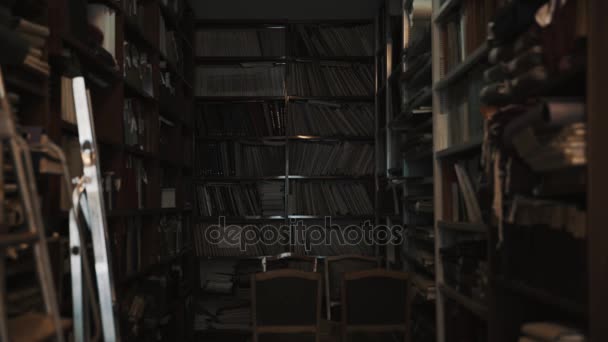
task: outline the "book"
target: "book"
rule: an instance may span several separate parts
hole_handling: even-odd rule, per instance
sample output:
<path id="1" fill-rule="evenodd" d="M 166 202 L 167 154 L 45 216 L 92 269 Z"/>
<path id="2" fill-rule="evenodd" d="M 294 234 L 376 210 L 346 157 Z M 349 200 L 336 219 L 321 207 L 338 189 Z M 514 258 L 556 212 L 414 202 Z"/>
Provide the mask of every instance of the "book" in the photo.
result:
<path id="1" fill-rule="evenodd" d="M 284 96 L 285 67 L 281 65 L 267 64 L 255 64 L 257 65 L 244 67 L 236 66 L 199 66 L 196 70 L 196 96 Z"/>
<path id="2" fill-rule="evenodd" d="M 294 44 L 295 53 L 299 56 L 372 56 L 374 52 L 374 28 L 372 24 L 350 25 L 308 25 L 300 24 L 295 27 L 296 38 Z"/>
<path id="3" fill-rule="evenodd" d="M 458 181 L 459 189 L 462 192 L 467 215 L 468 221 L 474 223 L 482 223 L 483 220 L 479 203 L 475 189 L 467 172 L 461 164 L 457 163 L 453 165 L 454 167 Z"/>
<path id="4" fill-rule="evenodd" d="M 367 103 L 354 103 L 340 104 L 331 102 L 311 101 L 305 102 L 295 102 L 290 104 L 288 114 L 288 134 L 292 136 L 299 135 L 326 136 L 373 136 L 374 118 L 374 111 L 373 104 Z"/>
<path id="5" fill-rule="evenodd" d="M 374 76 L 371 66 L 366 64 L 331 62 L 324 61 L 319 63 L 308 63 L 304 62 L 291 64 L 288 66 L 289 80 L 287 87 L 289 95 L 300 96 L 371 96 L 373 92 Z"/>

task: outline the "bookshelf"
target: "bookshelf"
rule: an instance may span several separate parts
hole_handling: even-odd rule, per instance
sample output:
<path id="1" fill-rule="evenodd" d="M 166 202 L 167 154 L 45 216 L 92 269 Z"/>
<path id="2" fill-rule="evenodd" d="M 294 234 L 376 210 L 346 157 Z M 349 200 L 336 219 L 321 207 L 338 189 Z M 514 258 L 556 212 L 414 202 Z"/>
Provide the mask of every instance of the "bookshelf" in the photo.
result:
<path id="1" fill-rule="evenodd" d="M 286 72 L 279 78 L 275 93 L 259 93 L 250 95 L 217 93 L 197 94 L 196 100 L 201 121 L 197 139 L 199 165 L 209 164 L 209 160 L 201 154 L 214 155 L 207 147 L 215 145 L 237 151 L 248 146 L 259 146 L 260 150 L 270 147 L 278 149 L 281 155 L 270 172 L 261 170 L 252 175 L 243 167 L 240 175 L 226 174 L 227 170 L 208 171 L 195 177 L 195 183 L 201 186 L 212 183 L 252 185 L 264 183 L 272 183 L 281 187 L 282 206 L 275 215 L 258 214 L 242 216 L 227 215 L 227 220 L 231 222 L 244 221 L 268 221 L 285 224 L 291 220 L 322 221 L 324 216 L 290 208 L 288 194 L 303 184 L 324 184 L 330 187 L 334 184 L 362 183 L 371 195 L 373 177 L 372 172 L 365 174 L 347 174 L 337 169 L 321 171 L 309 166 L 326 162 L 294 163 L 299 158 L 317 158 L 315 150 L 322 147 L 329 149 L 369 146 L 371 154 L 367 158 L 373 159 L 374 136 L 372 131 L 364 131 L 365 123 L 359 122 L 349 135 L 340 127 L 345 125 L 340 121 L 324 122 L 339 114 L 341 120 L 350 120 L 350 108 L 367 108 L 375 101 L 371 89 L 367 93 L 358 93 L 361 89 L 343 89 L 336 93 L 326 87 L 325 93 L 310 93 L 310 88 L 297 89 L 306 79 L 298 68 L 319 67 L 316 72 L 322 72 L 324 68 L 368 68 L 373 66 L 373 51 L 368 47 L 369 55 L 363 55 L 363 45 L 351 43 L 350 47 L 358 46 L 361 51 L 350 51 L 343 46 L 335 50 L 316 50 L 320 45 L 313 46 L 302 38 L 318 35 L 320 30 L 330 35 L 342 30 L 343 38 L 353 40 L 352 31 L 372 24 L 367 21 L 330 21 L 326 22 L 302 21 L 259 22 L 242 20 L 220 21 L 205 20 L 197 22 L 199 32 L 195 46 L 199 50 L 194 62 L 202 69 L 215 67 L 239 69 L 244 66 L 278 68 Z M 274 106 L 278 112 L 277 118 L 266 111 L 265 120 L 276 126 L 269 130 L 250 129 L 258 124 L 250 121 L 248 111 L 257 110 L 255 106 Z M 225 117 L 235 112 L 242 112 L 245 127 L 227 127 L 227 122 L 215 127 L 215 131 L 209 131 L 211 110 L 217 110 L 218 116 Z M 214 46 L 215 39 L 222 37 L 228 41 L 259 40 L 259 45 L 247 45 L 242 48 L 232 47 L 230 43 Z M 313 110 L 316 120 L 324 120 L 323 125 L 309 126 L 306 132 L 302 130 L 304 122 L 295 122 L 307 118 Z M 365 219 L 374 215 L 329 215 L 340 221 Z M 217 216 L 202 216 L 198 213 L 198 222 L 213 222 Z M 373 120 L 373 112 L 365 112 L 369 119 Z M 315 104 L 329 106 L 316 109 Z M 310 157 L 299 154 L 311 152 Z M 354 95 L 344 94 L 353 91 Z M 274 37 L 274 41 L 267 38 Z"/>
<path id="2" fill-rule="evenodd" d="M 406 229 L 402 244 L 382 248 L 379 252 L 386 260 L 386 268 L 407 271 L 412 277 L 412 290 L 415 294 L 410 304 L 411 320 L 407 340 L 414 341 L 435 341 L 435 302 L 436 294 L 434 256 L 435 234 L 432 227 L 434 212 L 433 203 L 432 92 L 431 68 L 430 1 L 417 0 L 413 1 L 384 1 L 376 19 L 379 45 L 377 58 L 378 76 L 376 135 L 377 152 L 376 179 L 376 224 L 399 225 Z"/>
<path id="3" fill-rule="evenodd" d="M 524 151 L 526 144 L 517 145 L 517 137 L 525 129 L 515 124 L 536 106 L 543 105 L 548 98 L 563 105 L 566 98 L 576 98 L 582 107 L 585 100 L 585 72 L 592 74 L 584 62 L 592 46 L 587 36 L 588 2 L 574 2 L 554 16 L 554 24 L 541 28 L 533 22 L 536 7 L 502 1 L 474 1 L 434 0 L 433 5 L 433 100 L 435 218 L 435 273 L 438 288 L 436 306 L 438 342 L 449 341 L 454 336 L 473 341 L 513 341 L 529 335 L 537 322 L 553 322 L 588 337 L 594 320 L 589 316 L 588 292 L 594 286 L 587 282 L 591 271 L 586 265 L 591 247 L 586 229 L 591 229 L 592 221 L 586 218 L 591 207 L 584 197 L 591 184 L 586 177 L 588 163 L 552 163 L 550 158 L 540 164 Z M 542 62 L 497 75 L 497 61 L 507 64 L 523 55 L 527 45 L 520 42 L 536 33 L 541 34 L 527 43 L 533 46 L 542 46 Z M 551 224 L 546 221 L 527 222 L 524 218 L 529 211 L 534 218 L 543 210 L 572 210 L 573 221 Z M 524 87 L 515 80 L 534 66 L 551 72 Z M 529 22 L 516 26 L 506 18 L 515 9 L 531 14 Z M 514 86 L 504 98 L 492 97 L 496 84 Z M 560 48 L 551 48 L 545 36 L 559 30 Z M 497 56 L 495 52 L 520 44 L 511 56 Z M 544 129 L 543 123 L 529 123 L 533 136 Z M 561 69 L 551 62 L 561 58 L 573 61 Z M 532 155 L 544 159 L 552 152 L 538 150 Z M 563 177 L 556 190 L 548 185 L 556 177 Z M 593 112 L 588 112 L 588 117 L 574 122 L 585 130 L 585 122 Z M 569 124 L 556 124 L 556 131 L 567 128 Z M 551 265 L 561 265 L 558 277 Z M 455 267 L 454 258 L 462 258 L 460 266 Z M 511 117 L 501 116 L 516 107 Z M 587 138 L 581 138 L 581 145 L 588 147 Z M 543 246 L 537 254 L 534 245 Z M 595 341 L 601 333 L 590 337 Z"/>
<path id="4" fill-rule="evenodd" d="M 191 76 L 194 63 L 193 41 L 193 14 L 186 1 L 147 1 L 139 3 L 140 15 L 136 21 L 129 9 L 133 1 L 81 1 L 51 0 L 39 2 L 32 8 L 22 8 L 18 14 L 49 28 L 50 32 L 43 51 L 44 59 L 52 66 L 49 78 L 29 73 L 8 72 L 7 89 L 20 94 L 24 105 L 19 114 L 19 123 L 24 126 L 40 127 L 57 144 L 65 150 L 72 172 L 78 171 L 79 149 L 72 142 L 77 140 L 78 133 L 73 116 L 66 110 L 69 78 L 82 73 L 85 78 L 91 97 L 100 154 L 99 158 L 105 184 L 112 184 L 110 191 L 104 191 L 114 283 L 117 295 L 117 310 L 124 329 L 121 334 L 125 340 L 144 338 L 130 335 L 127 313 L 134 297 L 151 295 L 144 290 L 151 282 L 150 277 L 168 279 L 176 293 L 168 293 L 167 288 L 159 289 L 156 294 L 168 300 L 157 305 L 165 311 L 162 318 L 169 318 L 162 328 L 176 333 L 175 337 L 184 341 L 192 327 L 183 319 L 187 297 L 180 294 L 190 274 L 192 205 L 191 193 L 193 132 L 191 124 L 194 101 Z M 67 198 L 59 176 L 46 176 L 39 179 L 43 214 L 50 232 L 59 233 L 64 242 L 68 234 Z M 122 42 L 126 41 L 146 54 L 150 81 L 149 88 L 129 76 L 124 59 L 129 52 Z M 129 100 L 141 106 L 136 121 L 139 131 L 136 137 L 128 135 L 125 118 Z M 163 32 L 175 42 L 175 48 L 162 50 L 161 21 L 167 29 Z M 103 13 L 104 22 L 93 31 L 88 22 L 88 15 Z M 132 167 L 135 163 L 145 169 L 145 180 L 139 179 Z M 69 299 L 69 288 L 64 285 L 59 291 L 65 300 Z M 169 277 L 170 269 L 182 269 L 180 277 Z M 173 90 L 168 98 L 164 93 L 168 84 Z M 167 191 L 174 195 L 168 200 L 161 194 Z M 63 264 L 68 255 L 60 255 L 58 263 Z M 70 283 L 67 277 L 62 284 Z M 65 308 L 71 304 L 61 303 Z"/>

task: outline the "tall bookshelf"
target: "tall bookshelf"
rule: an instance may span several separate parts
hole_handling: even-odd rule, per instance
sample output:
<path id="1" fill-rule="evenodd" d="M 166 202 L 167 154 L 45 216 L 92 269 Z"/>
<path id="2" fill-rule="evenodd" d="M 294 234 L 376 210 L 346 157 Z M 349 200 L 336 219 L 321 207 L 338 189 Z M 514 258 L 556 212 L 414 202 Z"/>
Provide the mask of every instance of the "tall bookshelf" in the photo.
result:
<path id="1" fill-rule="evenodd" d="M 191 256 L 190 235 L 192 199 L 191 195 L 193 132 L 191 124 L 191 114 L 194 103 L 192 84 L 193 52 L 193 14 L 186 1 L 154 1 L 140 2 L 138 19 L 130 14 L 125 1 L 83 1 L 49 0 L 26 5 L 18 14 L 49 28 L 50 34 L 43 53 L 51 65 L 50 78 L 34 78 L 26 73 L 14 74 L 8 71 L 7 90 L 23 94 L 24 109 L 19 112 L 20 125 L 39 127 L 66 152 L 70 169 L 76 173 L 80 156 L 77 143 L 78 131 L 73 117 L 66 113 L 65 97 L 69 92 L 65 85 L 73 75 L 83 75 L 90 93 L 101 168 L 104 184 L 113 183 L 112 192 L 104 191 L 114 284 L 117 295 L 117 314 L 121 317 L 124 339 L 134 340 L 146 337 L 131 335 L 131 325 L 141 324 L 141 317 L 130 323 L 126 314 L 138 295 L 149 303 L 151 294 L 146 288 L 152 283 L 157 284 L 153 277 L 168 279 L 176 291 L 169 293 L 167 287 L 152 294 L 164 299 L 154 304 L 160 312 L 146 311 L 148 317 L 162 323 L 147 333 L 155 334 L 164 328 L 163 338 L 168 338 L 167 331 L 173 331 L 186 340 L 191 326 L 186 319 Z M 43 214 L 49 231 L 59 233 L 59 240 L 67 244 L 68 232 L 68 215 L 63 186 L 60 175 L 40 178 Z M 149 65 L 150 89 L 146 90 L 127 75 L 123 61 L 126 55 L 125 40 L 146 54 Z M 139 137 L 129 137 L 126 132 L 126 105 L 128 101 L 137 102 L 140 108 L 137 126 L 141 128 Z M 90 9 L 88 5 L 103 6 L 103 11 L 111 14 L 98 32 L 93 33 L 87 19 Z M 174 36 L 178 48 L 167 48 L 161 27 Z M 69 287 L 59 287 L 63 300 L 62 307 L 69 307 Z M 132 167 L 135 160 L 146 170 L 143 179 L 137 177 Z M 67 285 L 69 270 L 63 274 L 54 274 Z M 168 276 L 171 270 L 182 269 L 180 277 Z M 164 94 L 169 77 L 173 93 Z M 69 256 L 61 255 L 57 262 L 63 266 Z M 174 200 L 166 200 L 162 192 L 174 194 Z"/>
<path id="2" fill-rule="evenodd" d="M 432 151 L 431 50 L 430 20 L 431 1 L 413 1 L 385 1 L 377 17 L 380 47 L 378 60 L 380 86 L 377 94 L 378 120 L 376 136 L 379 147 L 377 182 L 377 220 L 378 224 L 399 225 L 405 229 L 403 243 L 393 246 L 387 246 L 382 252 L 387 262 L 385 267 L 406 271 L 412 276 L 411 289 L 414 294 L 409 305 L 411 319 L 408 340 L 417 341 L 433 341 L 435 337 L 435 313 L 434 252 L 435 238 L 433 226 L 433 182 Z"/>
<path id="3" fill-rule="evenodd" d="M 283 207 L 272 215 L 226 215 L 226 221 L 234 223 L 267 223 L 284 225 L 302 220 L 307 223 L 322 222 L 326 216 L 331 216 L 335 222 L 373 220 L 373 213 L 358 215 L 326 215 L 304 211 L 294 212 L 289 194 L 296 185 L 310 183 L 337 184 L 364 184 L 371 199 L 373 174 L 351 174 L 344 172 L 294 172 L 294 163 L 298 157 L 296 147 L 320 145 L 331 146 L 342 146 L 346 144 L 374 146 L 374 134 L 318 134 L 290 132 L 291 120 L 301 120 L 297 115 L 306 116 L 308 107 L 317 104 L 341 107 L 373 104 L 374 99 L 371 87 L 368 95 L 333 95 L 317 93 L 311 88 L 304 94 L 294 89 L 296 77 L 294 66 L 320 66 L 372 67 L 373 55 L 306 54 L 302 46 L 300 29 L 355 27 L 371 25 L 368 21 L 268 21 L 254 22 L 245 20 L 219 21 L 207 20 L 198 22 L 197 29 L 208 34 L 230 31 L 245 35 L 255 31 L 257 36 L 277 34 L 282 35 L 284 40 L 279 52 L 269 56 L 263 51 L 254 55 L 241 56 L 216 54 L 212 51 L 204 51 L 196 57 L 197 65 L 202 68 L 225 67 L 237 69 L 247 67 L 264 66 L 274 68 L 284 68 L 284 74 L 277 79 L 282 83 L 273 94 L 227 96 L 219 94 L 197 96 L 199 120 L 209 114 L 210 106 L 259 106 L 274 105 L 280 113 L 275 119 L 279 128 L 268 134 L 253 133 L 205 134 L 205 123 L 197 129 L 200 133 L 196 138 L 198 149 L 196 153 L 201 168 L 210 163 L 201 153 L 211 143 L 271 146 L 284 151 L 279 152 L 280 160 L 273 170 L 252 175 L 245 175 L 247 166 L 241 168 L 241 175 L 198 175 L 194 181 L 199 185 L 218 183 L 233 184 L 259 184 L 263 182 L 281 183 Z M 197 222 L 217 223 L 217 215 L 203 215 L 197 213 Z M 283 252 L 302 253 L 287 246 Z M 303 107 L 297 114 L 294 107 Z M 196 44 L 203 45 L 204 37 Z M 299 169 L 307 168 L 300 162 Z M 243 120 L 248 119 L 248 115 L 244 115 Z M 231 114 L 226 110 L 225 115 Z"/>
<path id="4" fill-rule="evenodd" d="M 514 143 L 526 129 L 516 123 L 529 119 L 534 107 L 548 103 L 562 103 L 570 98 L 580 106 L 585 104 L 585 73 L 592 74 L 584 62 L 592 45 L 587 37 L 588 1 L 572 1 L 553 18 L 555 24 L 542 29 L 534 23 L 534 5 L 522 2 L 484 2 L 447 0 L 433 2 L 434 156 L 435 179 L 437 315 L 438 341 L 451 341 L 454 336 L 471 341 L 512 341 L 531 334 L 540 322 L 551 322 L 588 336 L 591 322 L 587 293 L 592 289 L 586 256 L 592 254 L 587 231 L 593 231 L 592 221 L 585 218 L 593 204 L 585 200 L 586 193 L 592 188 L 586 175 L 590 154 L 583 163 L 566 161 L 553 165 L 549 159 L 540 166 L 530 156 L 547 157 L 548 150 L 538 150 L 528 156 L 523 151 L 531 145 Z M 548 77 L 541 77 L 525 85 L 516 81 L 526 70 L 514 69 L 503 75 L 492 74 L 498 61 L 506 65 L 523 54 L 526 44 L 542 46 L 542 59 L 535 66 L 547 72 Z M 572 210 L 572 221 L 552 224 L 546 220 L 526 221 L 526 210 L 532 210 L 536 218 L 543 209 L 549 211 L 552 218 L 557 219 L 556 210 Z M 533 13 L 518 27 L 497 13 L 509 13 L 509 6 L 520 6 L 521 13 Z M 565 129 L 572 123 L 585 130 L 585 122 L 594 114 L 587 111 L 587 118 L 554 125 L 554 129 Z M 547 122 L 526 121 L 533 136 L 547 130 Z M 552 47 L 546 39 L 556 27 L 560 27 L 559 47 Z M 512 87 L 503 98 L 493 97 L 493 86 L 499 84 Z M 502 48 L 508 48 L 519 44 L 511 57 L 495 54 Z M 551 187 L 551 181 L 567 174 L 558 187 Z M 523 44 L 523 37 L 533 37 L 537 31 L 541 34 Z M 586 149 L 593 148 L 584 137 L 581 142 Z M 561 58 L 572 62 L 563 64 L 552 62 Z M 560 271 L 555 274 L 550 267 L 560 264 Z M 555 138 L 554 133 L 547 133 L 546 139 Z M 602 334 L 591 334 L 594 342 Z M 461 258 L 460 266 L 454 263 L 455 258 Z M 468 271 L 462 266 L 468 263 Z"/>

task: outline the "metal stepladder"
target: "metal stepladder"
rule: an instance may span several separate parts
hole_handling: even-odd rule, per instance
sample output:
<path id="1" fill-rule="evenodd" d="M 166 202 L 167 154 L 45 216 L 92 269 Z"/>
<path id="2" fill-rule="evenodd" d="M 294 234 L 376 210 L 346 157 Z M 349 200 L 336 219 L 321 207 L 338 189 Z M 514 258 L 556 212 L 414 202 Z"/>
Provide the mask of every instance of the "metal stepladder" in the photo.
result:
<path id="1" fill-rule="evenodd" d="M 102 196 L 102 189 L 96 139 L 93 123 L 93 116 L 86 89 L 84 78 L 79 76 L 72 79 L 72 86 L 81 154 L 83 166 L 83 176 L 76 180 L 76 186 L 72 192 L 73 207 L 69 215 L 70 229 L 70 259 L 71 267 L 74 333 L 75 341 L 85 341 L 96 340 L 102 333 L 104 341 L 109 342 L 119 341 L 118 327 L 115 312 L 116 297 L 114 291 L 109 252 L 107 244 L 109 240 L 108 236 L 104 202 Z M 85 221 L 90 233 L 93 248 L 97 293 L 93 289 L 94 285 L 90 270 L 85 241 L 85 232 L 82 228 L 81 221 Z M 94 314 L 93 321 L 96 325 L 101 319 L 101 328 L 97 330 L 95 336 L 91 337 L 89 326 L 89 313 Z M 82 211 L 83 218 L 79 217 Z"/>
<path id="2" fill-rule="evenodd" d="M 55 288 L 52 275 L 46 236 L 41 215 L 35 176 L 29 147 L 26 140 L 17 133 L 15 122 L 4 84 L 4 77 L 0 68 L 0 187 L 0 221 L 4 226 L 5 222 L 4 207 L 5 195 L 10 192 L 17 193 L 23 210 L 23 220 L 28 229 L 24 232 L 11 233 L 3 227 L 3 231 L 0 235 L 0 341 L 27 340 L 41 335 L 42 325 L 48 329 L 48 335 L 54 335 L 57 341 L 63 341 L 63 330 L 65 326 L 60 317 Z M 7 317 L 6 306 L 7 302 L 5 285 L 6 277 L 5 266 L 7 249 L 13 247 L 32 244 L 38 278 L 45 306 L 46 315 L 29 314 L 9 322 Z M 6 184 L 4 175 L 5 171 L 10 172 L 17 184 Z M 3 160 L 7 149 L 11 164 L 10 166 Z M 27 329 L 10 329 L 15 327 L 24 327 Z"/>

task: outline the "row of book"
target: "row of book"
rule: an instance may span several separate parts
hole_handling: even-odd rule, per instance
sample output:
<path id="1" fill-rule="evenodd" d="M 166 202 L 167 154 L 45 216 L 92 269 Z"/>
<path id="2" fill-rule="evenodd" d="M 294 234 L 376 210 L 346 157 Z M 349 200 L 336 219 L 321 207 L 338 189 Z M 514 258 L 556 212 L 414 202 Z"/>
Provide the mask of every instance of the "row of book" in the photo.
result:
<path id="1" fill-rule="evenodd" d="M 374 118 L 374 111 L 373 104 L 363 103 L 357 103 L 341 104 L 325 102 L 311 101 L 307 102 L 297 102 L 290 104 L 288 114 L 288 134 L 292 136 L 299 135 L 328 136 L 373 136 Z"/>
<path id="2" fill-rule="evenodd" d="M 183 63 L 183 52 L 180 40 L 176 31 L 169 29 L 166 24 L 164 16 L 160 15 L 159 36 L 159 48 L 161 55 L 180 70 Z"/>
<path id="3" fill-rule="evenodd" d="M 248 63 L 240 66 L 220 67 L 221 66 L 205 67 L 198 67 L 196 73 L 196 96 L 284 96 L 285 67 L 283 66 L 266 63 Z"/>
<path id="4" fill-rule="evenodd" d="M 235 136 L 253 137 L 280 136 L 285 136 L 285 107 L 283 102 L 248 102 L 244 103 L 226 103 L 222 104 L 210 103 L 203 104 L 201 108 L 201 115 L 197 116 L 197 133 L 200 137 Z"/>
<path id="5" fill-rule="evenodd" d="M 154 123 L 152 121 L 144 103 L 135 98 L 125 98 L 124 101 L 123 117 L 124 137 L 124 141 L 125 145 L 134 147 L 139 150 L 144 151 L 152 151 L 156 145 L 156 140 L 157 138 L 153 132 Z"/>
<path id="6" fill-rule="evenodd" d="M 297 25 L 295 30 L 297 35 L 294 46 L 297 56 L 372 56 L 374 52 L 374 27 L 370 24 L 363 25 L 341 26 L 317 25 Z"/>
<path id="7" fill-rule="evenodd" d="M 152 67 L 150 60 L 150 58 L 146 52 L 138 48 L 136 45 L 125 40 L 123 45 L 124 49 L 123 72 L 126 82 L 132 87 L 143 92 L 152 98 L 154 95 L 154 89 Z"/>
<path id="8" fill-rule="evenodd" d="M 247 29 L 210 29 L 200 30 L 196 32 L 196 52 L 197 56 L 218 57 L 258 57 L 262 56 L 275 57 L 286 56 L 286 31 L 285 27 L 273 27 L 271 28 Z"/>
<path id="9" fill-rule="evenodd" d="M 373 204 L 368 190 L 363 184 L 357 183 L 350 183 L 336 182 L 332 183 L 324 182 L 293 182 L 289 190 L 289 215 L 309 215 L 318 216 L 327 215 L 346 216 L 353 215 L 360 216 L 373 214 Z"/>
<path id="10" fill-rule="evenodd" d="M 210 183 L 197 186 L 196 191 L 198 214 L 201 216 L 255 216 L 262 215 L 262 210 L 258 186 L 255 184 L 233 184 Z"/>
<path id="11" fill-rule="evenodd" d="M 297 175 L 313 175 L 317 176 L 344 175 L 355 176 L 372 175 L 374 167 L 374 146 L 369 144 L 348 142 L 340 143 L 309 143 L 302 142 L 291 145 L 289 149 L 290 160 L 289 164 L 290 168 L 289 173 Z"/>
<path id="12" fill-rule="evenodd" d="M 288 68 L 289 72 L 288 92 L 292 95 L 307 96 L 369 96 L 373 95 L 374 74 L 370 65 L 346 63 L 334 62 L 322 62 L 318 63 L 302 63 L 290 64 Z"/>
<path id="13" fill-rule="evenodd" d="M 276 176 L 285 174 L 284 164 L 285 156 L 285 150 L 283 146 L 277 146 L 251 143 L 233 142 L 206 142 L 198 144 L 197 149 L 198 160 L 199 164 L 197 170 L 200 176 L 227 176 L 246 177 Z"/>

